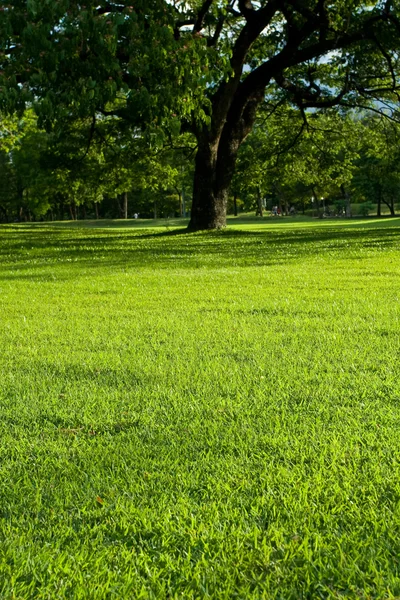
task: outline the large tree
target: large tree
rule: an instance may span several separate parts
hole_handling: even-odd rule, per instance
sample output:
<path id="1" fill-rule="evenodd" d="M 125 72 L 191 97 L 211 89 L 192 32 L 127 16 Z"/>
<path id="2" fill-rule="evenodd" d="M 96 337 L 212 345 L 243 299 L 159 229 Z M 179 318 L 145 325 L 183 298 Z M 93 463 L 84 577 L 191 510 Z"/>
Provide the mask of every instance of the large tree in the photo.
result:
<path id="1" fill-rule="evenodd" d="M 308 108 L 330 107 L 340 103 L 344 105 L 369 104 L 378 98 L 388 101 L 391 110 L 398 97 L 398 51 L 400 38 L 399 1 L 315 0 L 85 0 L 84 4 L 75 0 L 13 0 L 4 5 L 0 18 L 2 52 L 0 59 L 2 68 L 1 97 L 3 110 L 21 109 L 26 99 L 34 97 L 41 122 L 49 127 L 55 119 L 70 118 L 74 115 L 93 117 L 93 129 L 99 117 L 117 119 L 129 127 L 147 126 L 151 136 L 172 133 L 178 121 L 197 138 L 197 149 L 190 228 L 194 230 L 224 227 L 228 195 L 239 147 L 252 129 L 258 108 L 266 100 L 274 106 L 289 102 L 303 112 Z"/>

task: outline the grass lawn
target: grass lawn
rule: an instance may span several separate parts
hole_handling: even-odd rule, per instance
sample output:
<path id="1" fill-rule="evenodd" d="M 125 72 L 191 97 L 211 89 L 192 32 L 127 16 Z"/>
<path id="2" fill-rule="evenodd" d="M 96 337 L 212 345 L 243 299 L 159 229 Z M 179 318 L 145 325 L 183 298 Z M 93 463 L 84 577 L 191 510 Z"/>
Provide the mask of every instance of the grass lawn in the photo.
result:
<path id="1" fill-rule="evenodd" d="M 0 599 L 223 599 L 400 599 L 400 219 L 355 221 L 247 220 L 236 222 L 223 233 L 175 234 L 161 222 L 157 229 L 144 229 L 144 222 L 119 223 L 0 225 Z"/>

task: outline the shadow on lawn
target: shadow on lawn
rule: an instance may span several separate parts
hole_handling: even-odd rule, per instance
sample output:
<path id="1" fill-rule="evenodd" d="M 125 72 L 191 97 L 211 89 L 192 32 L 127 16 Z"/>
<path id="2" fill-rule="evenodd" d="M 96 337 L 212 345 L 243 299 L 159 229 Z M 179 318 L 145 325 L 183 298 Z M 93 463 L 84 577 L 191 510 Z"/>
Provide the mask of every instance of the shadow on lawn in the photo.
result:
<path id="1" fill-rule="evenodd" d="M 269 228 L 264 230 L 246 231 L 231 229 L 215 232 L 189 233 L 184 229 L 150 232 L 138 229 L 105 231 L 100 229 L 76 229 L 23 227 L 9 228 L 0 243 L 0 262 L 2 269 L 0 280 L 30 279 L 37 277 L 48 279 L 63 279 L 76 278 L 88 269 L 104 268 L 127 269 L 156 268 L 186 269 L 203 267 L 218 268 L 249 266 L 270 266 L 301 260 L 305 258 L 329 254 L 341 259 L 361 257 L 370 249 L 382 249 L 397 246 L 399 239 L 400 227 L 366 227 L 350 226 L 344 227 L 317 227 Z"/>

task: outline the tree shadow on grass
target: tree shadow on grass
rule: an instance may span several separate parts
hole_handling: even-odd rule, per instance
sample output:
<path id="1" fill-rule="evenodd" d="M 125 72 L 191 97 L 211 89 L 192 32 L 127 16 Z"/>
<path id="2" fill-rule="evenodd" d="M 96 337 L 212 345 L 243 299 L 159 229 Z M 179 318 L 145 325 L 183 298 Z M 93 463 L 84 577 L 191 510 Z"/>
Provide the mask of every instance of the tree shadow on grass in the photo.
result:
<path id="1" fill-rule="evenodd" d="M 33 227 L 16 228 L 6 233 L 0 243 L 0 280 L 36 279 L 73 279 L 98 269 L 177 269 L 247 267 L 273 266 L 296 262 L 309 258 L 328 255 L 340 259 L 363 257 L 372 252 L 397 247 L 400 239 L 400 227 L 371 227 L 367 228 L 350 225 L 346 227 L 319 227 L 267 228 L 263 230 L 242 230 L 236 229 L 195 233 L 182 229 L 146 232 L 132 229 L 106 232 L 100 229 L 48 229 L 39 231 Z"/>

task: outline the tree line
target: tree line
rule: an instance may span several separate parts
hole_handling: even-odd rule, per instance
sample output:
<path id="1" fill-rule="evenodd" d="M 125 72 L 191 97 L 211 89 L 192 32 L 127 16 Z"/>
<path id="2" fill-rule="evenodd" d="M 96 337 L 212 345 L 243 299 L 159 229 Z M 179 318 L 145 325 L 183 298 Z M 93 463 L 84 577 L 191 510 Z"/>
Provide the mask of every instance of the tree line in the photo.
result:
<path id="1" fill-rule="evenodd" d="M 39 220 L 56 220 L 86 218 L 132 218 L 135 214 L 143 218 L 190 216 L 196 146 L 195 139 L 189 134 L 178 135 L 172 144 L 151 142 L 138 132 L 134 135 L 122 136 L 117 131 L 105 138 L 96 133 L 88 149 L 83 142 L 88 133 L 83 123 L 74 123 L 74 129 L 60 137 L 39 128 L 34 111 L 30 109 L 21 117 L 3 118 L 0 141 L 0 220 L 4 222 Z M 295 109 L 282 107 L 267 119 L 261 110 L 252 132 L 241 146 L 228 200 L 227 212 L 232 214 L 253 211 L 261 215 L 277 206 L 282 214 L 311 211 L 316 216 L 335 214 L 351 215 L 352 205 L 357 204 L 357 215 L 368 215 L 374 208 L 379 216 L 384 211 L 394 216 L 397 206 L 400 189 L 400 125 L 380 115 L 332 112 L 309 113 L 304 117 Z"/>

